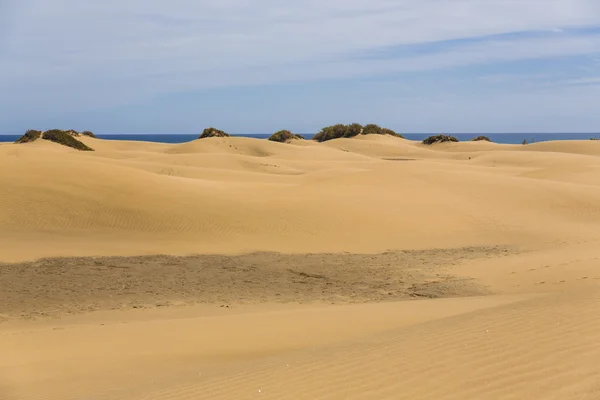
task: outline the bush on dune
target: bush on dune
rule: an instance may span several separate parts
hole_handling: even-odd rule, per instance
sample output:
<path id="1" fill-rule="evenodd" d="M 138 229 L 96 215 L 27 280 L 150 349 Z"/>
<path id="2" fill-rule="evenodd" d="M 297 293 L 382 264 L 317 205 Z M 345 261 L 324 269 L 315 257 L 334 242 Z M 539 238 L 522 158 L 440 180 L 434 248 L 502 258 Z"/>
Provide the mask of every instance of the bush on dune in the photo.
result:
<path id="1" fill-rule="evenodd" d="M 42 134 L 42 132 L 38 130 L 27 130 L 25 134 L 14 142 L 18 144 L 23 143 L 27 143 L 32 142 L 40 138 Z"/>
<path id="2" fill-rule="evenodd" d="M 364 126 L 362 133 L 363 135 L 374 134 L 384 135 L 388 135 L 396 137 L 403 138 L 403 136 L 390 129 L 381 127 L 379 125 L 373 124 L 368 124 Z"/>
<path id="3" fill-rule="evenodd" d="M 375 124 L 368 124 L 363 127 L 359 123 L 354 123 L 349 125 L 339 124 L 325 127 L 313 137 L 313 140 L 321 142 L 339 138 L 351 138 L 361 134 L 365 135 L 372 134 L 389 135 L 402 138 L 402 135 L 399 134 L 390 129 L 381 127 Z"/>
<path id="4" fill-rule="evenodd" d="M 470 140 L 473 141 L 486 141 L 491 142 L 491 140 L 486 136 L 480 136 L 476 137 Z"/>
<path id="5" fill-rule="evenodd" d="M 54 130 L 45 131 L 42 136 L 42 139 L 50 141 L 69 147 L 82 151 L 93 151 L 93 149 L 89 147 L 80 141 L 74 138 L 72 133 L 69 131 L 64 131 L 56 129 L 52 129 Z"/>
<path id="6" fill-rule="evenodd" d="M 231 136 L 227 133 L 221 130 L 217 129 L 213 127 L 209 127 L 209 128 L 204 129 L 202 134 L 199 137 L 199 139 L 214 137 L 229 137 Z"/>
<path id="7" fill-rule="evenodd" d="M 318 133 L 312 139 L 319 142 L 322 142 L 338 138 L 350 138 L 356 136 L 361 133 L 363 128 L 359 123 L 354 123 L 349 125 L 339 124 L 334 125 L 325 127 Z"/>
<path id="8" fill-rule="evenodd" d="M 71 129 L 64 131 L 64 132 L 74 137 L 79 137 L 80 135 L 81 134 L 77 131 L 72 129 Z"/>
<path id="9" fill-rule="evenodd" d="M 305 138 L 299 134 L 295 134 L 287 130 L 280 130 L 271 135 L 268 139 L 268 140 L 273 141 L 284 143 L 295 139 L 299 139 L 301 140 Z"/>
<path id="10" fill-rule="evenodd" d="M 454 142 L 458 142 L 458 139 L 455 137 L 447 135 L 445 135 L 439 134 L 441 135 L 437 135 L 431 136 L 425 139 L 422 143 L 428 145 L 435 144 L 433 143 Z"/>
<path id="11" fill-rule="evenodd" d="M 86 131 L 88 130 L 81 132 L 81 135 L 87 136 L 89 137 L 96 138 L 95 134 L 90 131 Z"/>

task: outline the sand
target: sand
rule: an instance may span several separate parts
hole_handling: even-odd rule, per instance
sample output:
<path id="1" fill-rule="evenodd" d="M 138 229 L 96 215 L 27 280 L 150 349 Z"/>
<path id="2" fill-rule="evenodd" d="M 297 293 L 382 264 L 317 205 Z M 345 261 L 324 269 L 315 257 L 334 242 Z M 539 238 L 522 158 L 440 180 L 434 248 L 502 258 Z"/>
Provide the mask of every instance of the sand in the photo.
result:
<path id="1" fill-rule="evenodd" d="M 524 145 L 504 145 L 482 142 L 436 144 L 431 146 L 392 137 L 366 136 L 320 143 L 297 141 L 287 144 L 244 138 L 210 138 L 182 144 L 167 144 L 81 139 L 97 151 L 84 153 L 47 142 L 0 146 L 0 399 L 400 399 L 600 399 L 600 151 L 600 143 L 593 141 L 562 141 Z"/>

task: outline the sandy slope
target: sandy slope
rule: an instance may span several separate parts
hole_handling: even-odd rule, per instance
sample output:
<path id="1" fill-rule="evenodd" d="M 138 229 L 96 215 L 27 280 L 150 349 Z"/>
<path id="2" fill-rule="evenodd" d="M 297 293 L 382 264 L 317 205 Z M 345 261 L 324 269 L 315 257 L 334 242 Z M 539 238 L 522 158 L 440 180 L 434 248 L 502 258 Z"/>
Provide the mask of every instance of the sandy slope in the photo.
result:
<path id="1" fill-rule="evenodd" d="M 330 251 L 376 252 L 391 249 L 439 248 L 490 244 L 553 246 L 558 242 L 590 237 L 598 238 L 596 227 L 600 219 L 600 146 L 594 142 L 564 143 L 567 153 L 550 152 L 557 145 L 505 146 L 486 143 L 465 143 L 428 147 L 401 139 L 370 137 L 307 145 L 283 144 L 244 138 L 212 139 L 174 145 L 147 143 L 137 144 L 86 139 L 98 151 L 85 154 L 49 143 L 26 145 L 4 145 L 0 147 L 0 211 L 1 259 L 12 261 L 50 256 L 91 255 L 133 255 L 159 253 L 237 252 L 258 250 L 291 252 Z"/>
<path id="2" fill-rule="evenodd" d="M 487 143 L 452 143 L 429 146 L 396 138 L 371 136 L 320 143 L 302 142 L 283 144 L 243 138 L 209 139 L 174 145 L 83 139 L 97 151 L 85 154 L 43 141 L 25 145 L 0 144 L 0 262 L 22 262 L 0 265 L 0 321 L 0 373 L 0 398 L 7 399 L 329 399 L 521 399 L 600 399 L 600 173 L 600 143 L 591 141 L 537 143 L 528 146 Z M 405 296 L 455 297 L 443 299 L 402 302 L 380 302 Z M 217 254 L 182 258 L 139 258 L 144 254 L 201 254 Z M 40 257 L 125 256 L 134 258 L 74 258 L 34 262 Z M 60 320 L 23 321 L 35 315 L 59 316 L 80 313 Z M 148 309 L 98 312 L 141 305 Z M 198 302 L 205 304 L 191 307 L 164 307 Z M 274 251 L 288 254 L 244 253 L 256 251 Z M 365 303 L 330 306 L 325 303 Z"/>

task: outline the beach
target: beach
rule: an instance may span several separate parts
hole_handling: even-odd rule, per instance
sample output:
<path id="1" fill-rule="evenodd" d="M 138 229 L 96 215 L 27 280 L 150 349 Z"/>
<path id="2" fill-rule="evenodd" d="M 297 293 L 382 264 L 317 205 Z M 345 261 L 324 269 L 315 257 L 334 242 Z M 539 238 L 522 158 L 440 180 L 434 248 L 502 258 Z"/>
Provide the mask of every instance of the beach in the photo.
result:
<path id="1" fill-rule="evenodd" d="M 201 139 L 185 143 L 159 143 L 77 138 L 95 151 L 79 151 L 44 140 L 24 144 L 0 143 L 0 399 L 295 399 L 592 399 L 600 397 L 600 173 L 600 142 L 590 140 L 550 141 L 524 145 L 472 142 L 426 144 L 384 135 L 362 135 L 324 142 L 296 140 L 286 143 L 239 137 Z"/>

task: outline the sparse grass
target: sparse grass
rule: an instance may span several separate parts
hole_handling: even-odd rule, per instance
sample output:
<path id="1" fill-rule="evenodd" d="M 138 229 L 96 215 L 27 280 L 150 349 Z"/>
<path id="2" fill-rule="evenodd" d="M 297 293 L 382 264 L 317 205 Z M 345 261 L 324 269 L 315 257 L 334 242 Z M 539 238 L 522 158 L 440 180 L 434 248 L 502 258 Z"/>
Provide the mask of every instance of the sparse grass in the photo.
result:
<path id="1" fill-rule="evenodd" d="M 437 135 L 431 136 L 425 139 L 422 143 L 428 145 L 435 144 L 433 143 L 452 142 L 458 142 L 458 140 L 456 137 L 447 135 L 439 134 L 441 135 Z"/>
<path id="2" fill-rule="evenodd" d="M 591 137 L 593 138 L 590 138 L 590 140 L 599 140 L 599 139 L 595 137 Z"/>
<path id="3" fill-rule="evenodd" d="M 42 134 L 42 132 L 38 130 L 27 130 L 25 134 L 18 139 L 18 140 L 14 142 L 18 144 L 23 143 L 27 143 L 32 142 L 40 138 Z"/>
<path id="4" fill-rule="evenodd" d="M 45 131 L 42 136 L 42 139 L 50 141 L 69 147 L 82 151 L 92 151 L 94 150 L 83 143 L 73 137 L 71 131 L 64 131 L 56 129 L 52 129 L 54 130 Z"/>
<path id="5" fill-rule="evenodd" d="M 492 141 L 488 138 L 490 137 L 484 136 L 480 136 L 476 137 L 470 140 L 473 141 L 486 141 L 490 142 Z"/>
<path id="6" fill-rule="evenodd" d="M 199 139 L 207 138 L 212 137 L 229 137 L 231 136 L 227 133 L 221 130 L 217 129 L 213 127 L 209 127 L 209 128 L 204 129 L 203 133 L 199 136 Z"/>
<path id="7" fill-rule="evenodd" d="M 402 136 L 390 129 L 381 127 L 375 124 L 369 124 L 364 126 L 364 127 L 357 123 L 354 123 L 349 125 L 339 124 L 334 125 L 323 128 L 322 130 L 313 137 L 313 140 L 321 142 L 339 138 L 351 138 L 361 134 L 374 134 L 389 135 L 402 138 Z"/>
<path id="8" fill-rule="evenodd" d="M 96 138 L 95 134 L 90 131 L 86 131 L 88 130 L 81 132 L 81 135 L 87 136 L 89 137 Z"/>
<path id="9" fill-rule="evenodd" d="M 284 143 L 295 139 L 303 139 L 305 138 L 298 134 L 295 134 L 287 130 L 281 130 L 277 132 L 276 132 L 268 138 L 268 140 L 273 141 Z"/>
<path id="10" fill-rule="evenodd" d="M 523 139 L 522 144 L 523 145 L 527 145 L 528 143 L 527 139 Z"/>

